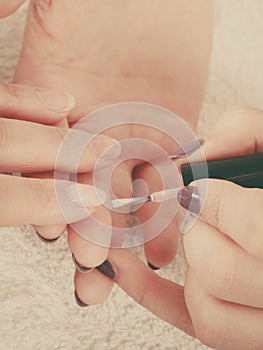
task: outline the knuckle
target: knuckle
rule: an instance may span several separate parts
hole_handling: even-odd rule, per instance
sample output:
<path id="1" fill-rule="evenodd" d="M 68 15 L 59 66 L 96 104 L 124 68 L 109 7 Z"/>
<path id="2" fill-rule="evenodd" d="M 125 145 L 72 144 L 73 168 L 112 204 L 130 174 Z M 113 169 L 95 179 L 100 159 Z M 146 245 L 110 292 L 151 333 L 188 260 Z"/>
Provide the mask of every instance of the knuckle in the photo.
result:
<path id="1" fill-rule="evenodd" d="M 34 0 L 34 5 L 37 6 L 38 6 L 43 9 L 49 8 L 53 5 L 54 1 L 55 0 Z"/>
<path id="2" fill-rule="evenodd" d="M 204 280 L 203 282 L 208 293 L 216 297 L 222 298 L 226 295 L 231 295 L 233 288 L 236 283 L 237 270 L 237 266 L 240 252 L 235 255 L 231 255 L 229 262 L 229 257 L 225 257 L 224 261 L 219 261 L 215 253 L 215 259 L 211 258 L 205 274 L 203 275 Z"/>
<path id="3" fill-rule="evenodd" d="M 53 8 L 56 4 L 61 2 L 62 1 L 48 0 L 34 0 L 33 3 L 32 9 L 32 13 L 36 23 L 41 29 L 49 38 L 49 39 L 53 39 L 54 38 L 47 17 L 53 12 Z"/>
<path id="4" fill-rule="evenodd" d="M 156 279 L 157 283 L 158 281 L 157 277 L 153 276 L 148 280 L 148 283 L 144 283 L 146 282 L 136 284 L 134 291 L 134 295 L 133 296 L 136 301 L 142 306 L 146 308 L 151 308 L 151 300 L 152 300 L 149 296 L 150 287 L 151 283 L 155 284 L 154 283 L 153 279 Z"/>
<path id="5" fill-rule="evenodd" d="M 236 121 L 241 119 L 247 122 L 247 114 L 252 112 L 254 109 L 250 107 L 242 105 L 235 105 L 229 108 L 228 108 L 224 114 L 227 117 L 231 116 L 231 119 L 234 118 L 236 123 Z"/>
<path id="6" fill-rule="evenodd" d="M 56 128 L 52 127 L 50 129 L 51 134 L 51 138 L 53 136 L 55 138 L 55 142 L 57 143 L 59 147 L 61 146 L 65 139 L 65 130 L 61 128 L 55 127 Z"/>
<path id="7" fill-rule="evenodd" d="M 34 213 L 37 212 L 41 212 L 46 211 L 52 201 L 51 195 L 51 191 L 49 189 L 49 180 L 31 179 L 27 181 L 27 187 L 26 191 L 29 194 L 25 197 L 29 199 L 27 204 L 30 209 L 31 207 L 32 213 L 32 217 L 34 217 Z"/>
<path id="8" fill-rule="evenodd" d="M 219 228 L 220 224 L 220 214 L 222 203 L 222 194 L 220 193 L 218 193 L 213 196 L 213 200 L 211 201 L 209 201 L 209 205 L 205 207 L 205 210 L 207 214 L 207 217 L 213 218 L 213 225 L 218 228 Z"/>
<path id="9" fill-rule="evenodd" d="M 147 307 L 147 303 L 146 302 L 147 298 L 146 297 L 147 291 L 144 285 L 137 285 L 137 287 L 134 292 L 135 298 L 136 301 L 137 299 L 138 304 L 144 307 Z"/>
<path id="10" fill-rule="evenodd" d="M 0 105 L 4 106 L 5 110 L 10 110 L 16 106 L 18 106 L 22 103 L 23 97 L 23 92 L 22 87 L 21 89 L 19 85 L 11 84 L 3 83 L 2 85 L 1 83 L 0 94 Z"/>
<path id="11" fill-rule="evenodd" d="M 10 136 L 7 129 L 6 122 L 5 120 L 1 118 L 0 121 L 0 146 L 1 154 L 11 142 L 10 137 Z"/>
<path id="12" fill-rule="evenodd" d="M 217 315 L 215 315 L 215 309 L 210 305 L 204 308 L 200 311 L 199 316 L 195 323 L 195 332 L 197 337 L 201 342 L 207 346 L 218 349 L 219 348 L 224 348 L 226 336 L 226 327 L 223 322 L 219 324 L 213 320 L 217 319 Z"/>
<path id="13" fill-rule="evenodd" d="M 228 124 L 223 124 L 225 125 L 230 129 L 235 128 L 237 124 L 240 125 L 241 129 L 244 133 L 245 132 L 250 129 L 253 125 L 254 122 L 258 123 L 258 118 L 262 119 L 262 111 L 256 108 L 245 106 L 233 106 L 225 111 L 223 114 L 223 120 Z"/>
<path id="14" fill-rule="evenodd" d="M 258 258 L 263 260 L 263 236 L 262 223 L 263 201 L 263 191 L 260 189 L 253 189 L 249 191 L 251 191 L 252 197 L 252 203 L 250 207 L 252 211 L 248 218 L 244 232 L 245 236 L 245 241 L 246 249 Z M 251 236 L 250 232 L 252 234 L 252 238 Z"/>

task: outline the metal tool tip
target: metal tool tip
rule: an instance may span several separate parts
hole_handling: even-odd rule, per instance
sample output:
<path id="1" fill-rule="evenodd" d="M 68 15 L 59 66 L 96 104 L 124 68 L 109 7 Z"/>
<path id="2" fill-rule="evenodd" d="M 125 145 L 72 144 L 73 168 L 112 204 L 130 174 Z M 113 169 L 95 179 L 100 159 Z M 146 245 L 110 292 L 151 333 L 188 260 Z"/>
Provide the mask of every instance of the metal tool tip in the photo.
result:
<path id="1" fill-rule="evenodd" d="M 151 196 L 143 196 L 145 197 L 129 198 L 125 198 L 112 200 L 111 205 L 112 205 L 112 209 L 117 209 L 130 205 L 142 204 L 146 202 L 151 201 Z"/>

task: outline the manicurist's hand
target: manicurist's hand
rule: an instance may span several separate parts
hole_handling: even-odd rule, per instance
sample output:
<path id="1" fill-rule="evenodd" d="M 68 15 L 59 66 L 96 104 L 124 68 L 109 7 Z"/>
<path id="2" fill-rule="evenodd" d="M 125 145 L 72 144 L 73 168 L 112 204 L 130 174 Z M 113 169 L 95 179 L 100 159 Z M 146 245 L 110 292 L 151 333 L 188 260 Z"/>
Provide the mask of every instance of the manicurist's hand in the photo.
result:
<path id="1" fill-rule="evenodd" d="M 198 220 L 194 225 L 184 236 L 184 246 L 187 260 L 189 265 L 184 288 L 153 273 L 144 267 L 143 263 L 139 261 L 130 253 L 123 251 L 113 251 L 110 256 L 117 270 L 117 283 L 138 302 L 161 318 L 197 338 L 210 347 L 218 349 L 261 350 L 263 346 L 263 233 L 262 225 L 263 190 L 243 188 L 230 182 L 220 180 L 208 179 L 208 186 L 208 190 L 203 209 Z M 207 158 L 219 158 L 263 152 L 263 111 L 246 108 L 234 108 L 226 112 L 213 131 L 207 135 L 204 147 Z M 200 197 L 205 196 L 203 183 L 207 180 L 200 180 L 191 184 L 198 189 Z M 191 200 L 191 193 L 186 190 L 184 194 L 184 205 Z"/>

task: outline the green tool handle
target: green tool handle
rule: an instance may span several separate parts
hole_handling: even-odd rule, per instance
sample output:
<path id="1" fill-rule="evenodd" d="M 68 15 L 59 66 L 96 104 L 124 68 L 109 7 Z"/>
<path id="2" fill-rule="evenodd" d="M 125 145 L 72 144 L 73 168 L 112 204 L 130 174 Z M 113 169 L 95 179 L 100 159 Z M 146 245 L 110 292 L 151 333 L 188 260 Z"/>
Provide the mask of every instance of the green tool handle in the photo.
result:
<path id="1" fill-rule="evenodd" d="M 181 170 L 184 184 L 186 186 L 191 182 L 203 178 L 211 178 L 228 180 L 244 187 L 255 188 L 263 188 L 263 153 L 259 153 L 255 154 L 222 159 L 214 160 L 209 160 L 206 162 L 197 162 L 184 164 L 181 166 Z"/>

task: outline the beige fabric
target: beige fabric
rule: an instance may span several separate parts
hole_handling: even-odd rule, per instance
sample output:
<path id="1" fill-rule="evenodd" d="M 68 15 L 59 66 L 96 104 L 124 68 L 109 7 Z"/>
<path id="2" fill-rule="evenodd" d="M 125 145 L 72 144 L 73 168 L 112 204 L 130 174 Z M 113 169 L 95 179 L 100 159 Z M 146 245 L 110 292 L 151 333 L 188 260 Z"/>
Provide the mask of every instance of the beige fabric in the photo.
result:
<path id="1" fill-rule="evenodd" d="M 76 307 L 73 301 L 72 293 L 73 289 L 72 278 L 74 272 L 65 236 L 54 245 L 47 246 L 39 242 L 29 227 L 20 228 L 1 228 L 0 233 L 0 349 L 9 350 L 53 349 L 66 350 L 97 350 L 112 349 L 135 350 L 139 349 L 148 350 L 194 350 L 207 349 L 203 345 L 158 319 L 136 304 L 119 289 L 115 287 L 108 301 L 99 306 L 92 306 L 83 310 Z M 234 104 L 244 104 L 263 108 L 262 90 L 263 34 L 263 0 L 216 0 L 216 14 L 215 37 L 209 82 L 200 124 L 200 130 L 208 130 L 225 108 Z M 0 80 L 5 81 L 11 80 L 21 42 L 25 15 L 25 6 L 11 17 L 0 21 Z M 185 265 L 181 247 L 174 263 L 161 271 L 161 275 L 182 282 Z"/>

